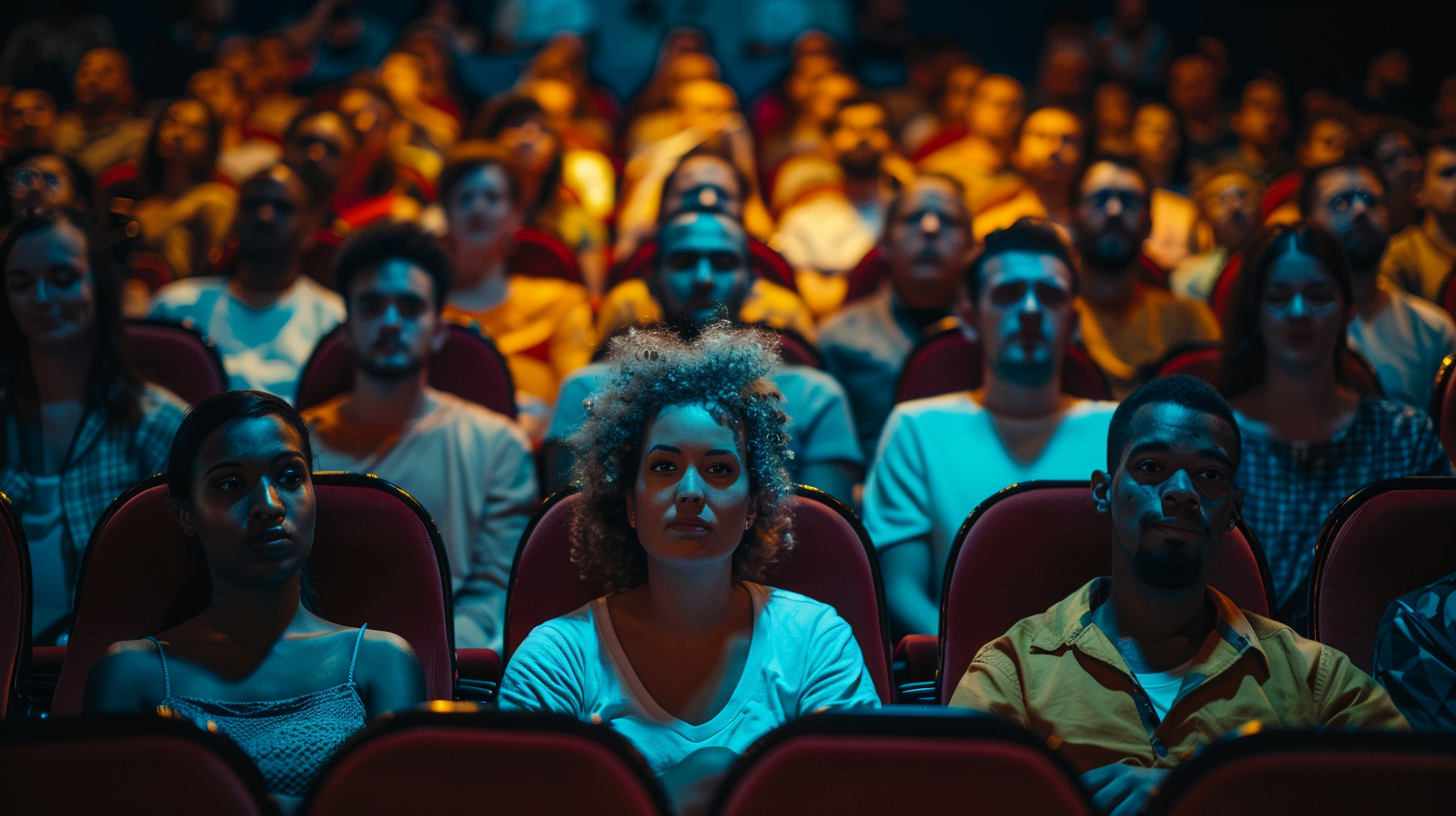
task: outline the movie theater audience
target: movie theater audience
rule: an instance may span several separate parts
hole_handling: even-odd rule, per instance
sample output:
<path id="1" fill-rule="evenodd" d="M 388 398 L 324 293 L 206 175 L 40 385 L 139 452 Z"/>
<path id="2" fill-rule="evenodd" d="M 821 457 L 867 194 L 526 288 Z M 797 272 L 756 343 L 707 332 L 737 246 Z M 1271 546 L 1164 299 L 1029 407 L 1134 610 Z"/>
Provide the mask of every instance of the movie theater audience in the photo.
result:
<path id="1" fill-rule="evenodd" d="M 1381 273 L 1405 292 L 1439 303 L 1443 295 L 1442 288 L 1456 264 L 1456 136 L 1435 143 L 1426 152 L 1420 184 L 1415 196 L 1415 203 L 1423 209 L 1424 214 L 1420 220 L 1395 233 L 1391 238 L 1389 248 L 1382 262 Z"/>

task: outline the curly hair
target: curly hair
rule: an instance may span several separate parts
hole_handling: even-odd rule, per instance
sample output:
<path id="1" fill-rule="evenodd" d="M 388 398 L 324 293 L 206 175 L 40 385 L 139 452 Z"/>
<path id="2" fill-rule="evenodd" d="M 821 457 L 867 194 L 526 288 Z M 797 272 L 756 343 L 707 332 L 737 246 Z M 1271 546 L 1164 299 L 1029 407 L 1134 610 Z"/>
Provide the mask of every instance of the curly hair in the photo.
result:
<path id="1" fill-rule="evenodd" d="M 770 332 L 721 322 L 706 326 L 690 341 L 670 331 L 633 329 L 610 342 L 609 358 L 612 370 L 588 402 L 588 418 L 569 441 L 576 454 L 572 480 L 581 490 L 582 501 L 572 524 L 572 559 L 585 580 L 597 580 L 616 593 L 647 582 L 647 556 L 627 518 L 627 500 L 635 486 L 648 426 L 666 406 L 700 403 L 733 427 L 743 450 L 755 520 L 732 556 L 733 580 L 756 580 L 792 543 L 789 497 L 795 488 L 787 470 L 790 454 L 782 396 L 769 378 L 778 363 L 778 338 Z"/>

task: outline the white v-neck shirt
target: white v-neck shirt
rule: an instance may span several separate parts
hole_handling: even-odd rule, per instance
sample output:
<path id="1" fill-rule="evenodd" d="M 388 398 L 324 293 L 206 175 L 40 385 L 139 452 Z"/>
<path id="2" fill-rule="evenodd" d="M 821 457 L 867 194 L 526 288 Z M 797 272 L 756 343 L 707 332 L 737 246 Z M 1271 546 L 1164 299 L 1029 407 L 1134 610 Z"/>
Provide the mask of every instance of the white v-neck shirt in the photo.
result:
<path id="1" fill-rule="evenodd" d="M 750 647 L 739 681 L 726 705 L 710 720 L 694 726 L 667 713 L 645 690 L 616 638 L 605 596 L 595 600 L 572 613 L 537 626 L 509 659 L 498 696 L 501 708 L 566 713 L 585 721 L 605 723 L 628 739 L 646 759 L 655 775 L 665 772 L 691 754 L 705 748 L 725 748 L 738 754 L 774 727 L 823 707 L 879 706 L 879 698 L 851 629 L 830 606 L 792 592 L 745 582 L 754 603 L 754 625 Z"/>

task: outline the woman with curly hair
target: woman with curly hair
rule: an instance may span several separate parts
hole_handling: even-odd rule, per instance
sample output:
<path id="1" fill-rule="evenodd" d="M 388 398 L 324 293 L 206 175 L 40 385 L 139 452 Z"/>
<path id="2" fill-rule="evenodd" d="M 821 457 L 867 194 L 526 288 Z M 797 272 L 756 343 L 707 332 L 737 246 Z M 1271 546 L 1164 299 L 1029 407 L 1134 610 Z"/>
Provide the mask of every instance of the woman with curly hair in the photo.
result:
<path id="1" fill-rule="evenodd" d="M 693 813 L 704 804 L 718 775 L 756 738 L 792 718 L 825 707 L 878 703 L 877 695 L 850 627 L 827 604 L 754 582 L 792 544 L 786 418 L 769 377 L 777 361 L 776 339 L 763 332 L 716 323 L 688 342 L 667 331 L 632 331 L 612 343 L 613 373 L 591 400 L 590 416 L 572 440 L 577 452 L 574 476 L 583 493 L 572 531 L 573 559 L 584 578 L 603 582 L 612 593 L 534 629 L 511 658 L 499 694 L 502 708 L 560 712 L 609 725 L 631 740 L 662 779 L 681 812 Z"/>

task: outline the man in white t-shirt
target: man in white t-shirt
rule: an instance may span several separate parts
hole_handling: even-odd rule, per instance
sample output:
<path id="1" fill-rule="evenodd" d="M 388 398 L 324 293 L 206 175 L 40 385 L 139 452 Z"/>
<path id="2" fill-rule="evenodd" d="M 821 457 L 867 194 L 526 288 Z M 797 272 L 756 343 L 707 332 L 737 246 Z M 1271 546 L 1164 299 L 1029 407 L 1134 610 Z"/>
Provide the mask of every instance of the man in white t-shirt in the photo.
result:
<path id="1" fill-rule="evenodd" d="M 315 215 L 309 210 L 307 189 L 297 175 L 285 165 L 275 164 L 244 182 L 239 196 L 237 271 L 230 277 L 199 277 L 179 280 L 161 288 L 154 297 L 149 317 L 179 322 L 188 321 L 216 344 L 228 374 L 230 388 L 266 390 L 292 401 L 301 371 L 319 340 L 342 321 L 345 309 L 341 297 L 300 273 L 302 254 L 315 226 Z"/>
<path id="2" fill-rule="evenodd" d="M 1075 260 L 1057 228 L 1048 222 L 1027 218 L 988 236 L 984 251 L 966 270 L 966 296 L 960 314 L 968 330 L 978 334 L 984 360 L 982 389 L 903 403 L 890 414 L 867 480 L 864 499 L 864 523 L 879 553 L 892 628 L 903 634 L 935 634 L 938 629 L 942 577 L 956 531 L 973 508 L 1006 486 L 1032 479 L 1082 479 L 1105 458 L 1106 431 L 1116 405 L 1074 398 L 1062 393 L 1060 385 L 1065 349 L 1077 325 Z"/>
<path id="3" fill-rule="evenodd" d="M 505 595 L 516 546 L 534 509 L 537 494 L 534 465 L 527 435 L 507 417 L 427 385 L 428 361 L 449 336 L 442 314 L 451 275 L 449 259 L 435 238 L 412 223 L 382 221 L 353 233 L 340 251 L 334 274 L 350 306 L 344 332 L 355 362 L 355 388 L 303 413 L 315 438 L 315 468 L 373 473 L 399 486 L 422 504 L 439 529 L 448 556 L 454 600 L 455 642 L 459 648 L 501 648 Z"/>

